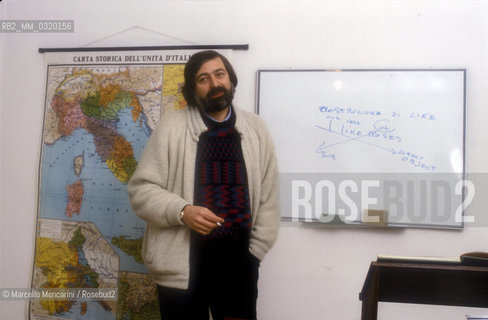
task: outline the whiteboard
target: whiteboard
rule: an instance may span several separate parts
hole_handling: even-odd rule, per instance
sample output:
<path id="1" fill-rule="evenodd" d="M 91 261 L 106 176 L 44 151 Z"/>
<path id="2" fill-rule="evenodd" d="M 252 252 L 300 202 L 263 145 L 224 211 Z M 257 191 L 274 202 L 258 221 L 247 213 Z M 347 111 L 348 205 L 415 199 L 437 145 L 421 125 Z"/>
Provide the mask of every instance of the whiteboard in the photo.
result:
<path id="1" fill-rule="evenodd" d="M 369 206 L 365 209 L 379 209 L 388 211 L 391 224 L 458 227 L 463 225 L 458 216 L 454 222 L 456 211 L 462 203 L 462 195 L 453 194 L 455 185 L 464 176 L 465 106 L 465 85 L 466 69 L 419 70 L 258 70 L 258 112 L 265 121 L 274 140 L 282 181 L 282 198 L 289 199 L 294 193 L 308 190 L 289 190 L 294 177 L 308 177 L 309 182 L 320 177 L 334 177 L 334 184 L 340 184 L 340 176 L 357 177 L 357 189 L 363 180 L 371 176 L 381 181 L 390 180 L 406 182 L 413 179 L 417 182 L 415 187 L 405 185 L 400 191 L 412 203 L 412 196 L 407 194 L 408 188 L 430 198 L 425 201 L 417 201 L 407 209 L 402 208 L 396 218 L 394 210 L 386 205 Z M 422 204 L 430 201 L 432 196 L 439 202 L 449 202 L 447 210 L 452 211 L 439 214 L 432 210 L 435 204 Z M 298 216 L 290 211 L 291 203 L 282 208 L 284 217 Z M 313 214 L 305 214 L 305 220 L 320 220 L 320 212 Z M 449 195 L 439 196 L 439 188 L 430 186 L 433 180 L 444 185 L 441 193 Z M 360 221 L 362 217 L 355 215 L 354 222 Z M 314 188 L 316 181 L 309 184 Z M 436 219 L 441 214 L 444 219 Z"/>

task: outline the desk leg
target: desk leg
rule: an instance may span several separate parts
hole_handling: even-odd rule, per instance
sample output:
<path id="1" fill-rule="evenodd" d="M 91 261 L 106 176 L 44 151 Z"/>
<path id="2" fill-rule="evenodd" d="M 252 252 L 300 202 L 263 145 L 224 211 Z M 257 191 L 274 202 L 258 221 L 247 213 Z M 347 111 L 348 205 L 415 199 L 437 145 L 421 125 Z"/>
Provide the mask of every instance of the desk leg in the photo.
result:
<path id="1" fill-rule="evenodd" d="M 377 314 L 379 294 L 379 270 L 374 267 L 371 277 L 369 285 L 367 289 L 367 292 L 363 298 L 362 305 L 362 309 L 361 320 L 377 320 Z"/>

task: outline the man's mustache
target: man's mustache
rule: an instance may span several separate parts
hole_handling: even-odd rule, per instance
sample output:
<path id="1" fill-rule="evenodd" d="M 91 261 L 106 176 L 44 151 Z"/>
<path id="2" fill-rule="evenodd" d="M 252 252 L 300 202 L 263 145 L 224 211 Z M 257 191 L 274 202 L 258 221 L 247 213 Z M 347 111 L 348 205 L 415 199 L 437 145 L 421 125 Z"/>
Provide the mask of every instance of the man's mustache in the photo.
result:
<path id="1" fill-rule="evenodd" d="M 227 90 L 223 87 L 218 87 L 210 90 L 207 95 L 207 98 L 210 100 L 219 98 L 221 96 L 215 97 L 221 93 L 225 94 L 223 95 L 224 97 L 227 96 Z"/>

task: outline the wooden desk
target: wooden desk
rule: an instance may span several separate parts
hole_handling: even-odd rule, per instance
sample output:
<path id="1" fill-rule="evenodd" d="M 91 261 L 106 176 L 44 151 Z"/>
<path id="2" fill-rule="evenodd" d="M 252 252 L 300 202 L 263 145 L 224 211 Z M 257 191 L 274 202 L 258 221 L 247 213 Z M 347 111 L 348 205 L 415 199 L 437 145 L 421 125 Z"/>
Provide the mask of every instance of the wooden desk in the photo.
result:
<path id="1" fill-rule="evenodd" d="M 362 320 L 377 320 L 377 305 L 379 301 L 388 302 L 458 306 L 477 307 L 488 307 L 488 267 L 479 267 L 450 264 L 435 264 L 400 262 L 372 262 L 359 297 L 362 302 Z"/>

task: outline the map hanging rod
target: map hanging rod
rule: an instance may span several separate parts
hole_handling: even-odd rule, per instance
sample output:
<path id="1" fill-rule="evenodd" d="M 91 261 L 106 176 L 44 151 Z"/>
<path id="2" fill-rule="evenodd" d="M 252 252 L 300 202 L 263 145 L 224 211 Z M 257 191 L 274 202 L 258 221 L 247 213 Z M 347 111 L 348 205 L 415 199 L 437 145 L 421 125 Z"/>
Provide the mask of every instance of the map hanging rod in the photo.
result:
<path id="1" fill-rule="evenodd" d="M 107 51 L 134 51 L 157 50 L 206 50 L 204 49 L 213 50 L 222 50 L 226 49 L 237 50 L 249 50 L 249 44 L 239 44 L 235 45 L 184 45 L 162 46 L 146 46 L 124 47 L 89 47 L 67 48 L 38 48 L 39 53 L 52 52 L 84 52 Z"/>

